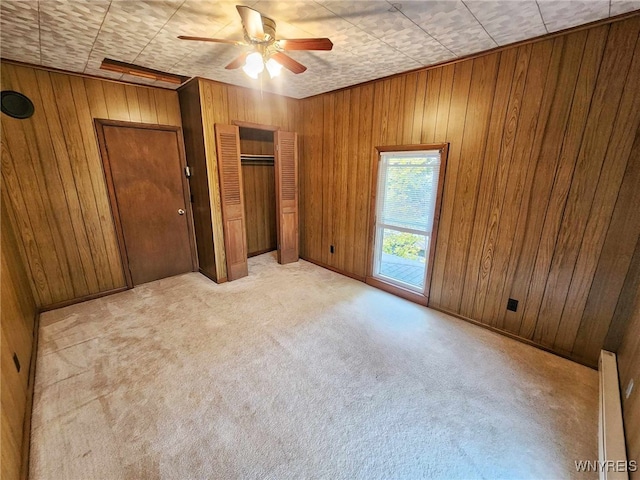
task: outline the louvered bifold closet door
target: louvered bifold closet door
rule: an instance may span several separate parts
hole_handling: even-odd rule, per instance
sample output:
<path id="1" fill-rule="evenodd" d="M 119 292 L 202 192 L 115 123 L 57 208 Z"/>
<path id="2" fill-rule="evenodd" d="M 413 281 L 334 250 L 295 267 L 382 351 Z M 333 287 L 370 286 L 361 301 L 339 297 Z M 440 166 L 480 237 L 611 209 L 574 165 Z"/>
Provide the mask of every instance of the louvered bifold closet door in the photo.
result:
<path id="1" fill-rule="evenodd" d="M 240 144 L 239 130 L 238 126 L 216 124 L 215 127 L 221 203 L 227 271 L 227 280 L 231 281 L 248 275 L 246 235 L 246 222 L 245 218 L 243 184 L 241 175 Z"/>
<path id="2" fill-rule="evenodd" d="M 298 155 L 297 134 L 292 132 L 275 131 L 275 164 L 277 216 L 278 250 L 278 261 L 282 264 L 296 262 L 299 257 L 298 212 Z"/>

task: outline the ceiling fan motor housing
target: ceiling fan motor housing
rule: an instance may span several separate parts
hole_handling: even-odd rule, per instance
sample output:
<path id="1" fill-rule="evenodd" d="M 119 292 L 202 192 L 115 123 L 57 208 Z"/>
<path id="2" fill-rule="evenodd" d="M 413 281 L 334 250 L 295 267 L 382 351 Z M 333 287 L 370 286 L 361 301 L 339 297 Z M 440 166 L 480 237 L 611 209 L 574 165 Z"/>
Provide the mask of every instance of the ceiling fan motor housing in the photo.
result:
<path id="1" fill-rule="evenodd" d="M 263 28 L 265 36 L 264 41 L 268 41 L 269 43 L 273 43 L 276 38 L 276 23 L 273 19 L 263 16 L 262 15 Z"/>

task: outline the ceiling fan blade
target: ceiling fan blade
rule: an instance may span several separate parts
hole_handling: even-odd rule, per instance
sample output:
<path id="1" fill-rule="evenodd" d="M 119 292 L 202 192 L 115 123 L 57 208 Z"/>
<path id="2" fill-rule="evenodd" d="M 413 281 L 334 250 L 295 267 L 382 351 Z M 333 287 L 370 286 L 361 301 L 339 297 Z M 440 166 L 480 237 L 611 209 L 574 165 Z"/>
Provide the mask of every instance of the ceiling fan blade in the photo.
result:
<path id="1" fill-rule="evenodd" d="M 278 40 L 277 45 L 285 51 L 298 50 L 332 50 L 333 44 L 329 38 L 306 38 L 304 39 L 284 39 Z"/>
<path id="2" fill-rule="evenodd" d="M 225 68 L 230 70 L 239 68 L 243 66 L 246 59 L 246 58 L 250 52 L 244 52 L 227 65 Z"/>
<path id="3" fill-rule="evenodd" d="M 247 6 L 237 5 L 236 7 L 241 18 L 243 26 L 248 36 L 251 38 L 259 40 L 263 40 L 265 36 L 263 25 L 262 16 L 259 12 Z"/>
<path id="4" fill-rule="evenodd" d="M 180 36 L 176 37 L 182 40 L 201 41 L 207 42 L 220 43 L 238 45 L 245 45 L 245 43 L 240 41 L 222 39 L 205 37 L 185 36 Z"/>
<path id="5" fill-rule="evenodd" d="M 295 74 L 300 74 L 307 70 L 307 67 L 306 67 L 287 55 L 280 52 L 275 52 L 271 57 L 283 66 Z"/>

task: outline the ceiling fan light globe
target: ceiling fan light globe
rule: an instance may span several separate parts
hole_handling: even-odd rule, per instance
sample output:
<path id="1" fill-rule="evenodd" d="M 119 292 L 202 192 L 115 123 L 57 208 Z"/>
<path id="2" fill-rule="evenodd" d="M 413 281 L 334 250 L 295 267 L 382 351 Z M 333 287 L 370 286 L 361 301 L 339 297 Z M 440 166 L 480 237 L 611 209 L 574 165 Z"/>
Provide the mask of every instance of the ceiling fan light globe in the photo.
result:
<path id="1" fill-rule="evenodd" d="M 261 55 L 257 52 L 254 52 L 247 56 L 245 64 L 243 67 L 243 71 L 251 78 L 257 79 L 259 74 L 264 70 L 264 63 Z"/>
<path id="2" fill-rule="evenodd" d="M 249 54 L 246 59 L 246 66 L 255 69 L 260 69 L 261 72 L 263 68 L 264 68 L 262 55 L 258 52 L 254 52 L 250 54 Z"/>
<path id="3" fill-rule="evenodd" d="M 242 67 L 243 71 L 250 77 L 254 79 L 258 78 L 259 73 L 261 73 L 261 69 L 259 72 L 258 70 L 247 65 L 246 65 Z"/>
<path id="4" fill-rule="evenodd" d="M 272 79 L 280 74 L 282 69 L 282 65 L 275 60 L 271 58 L 266 62 L 266 67 L 269 74 Z"/>

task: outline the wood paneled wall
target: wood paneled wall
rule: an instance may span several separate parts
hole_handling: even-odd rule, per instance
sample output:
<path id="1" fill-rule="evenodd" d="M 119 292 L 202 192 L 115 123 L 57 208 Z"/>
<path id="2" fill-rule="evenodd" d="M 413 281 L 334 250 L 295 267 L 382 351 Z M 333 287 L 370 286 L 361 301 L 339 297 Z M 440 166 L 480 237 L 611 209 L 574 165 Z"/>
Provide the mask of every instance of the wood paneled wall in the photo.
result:
<path id="1" fill-rule="evenodd" d="M 204 132 L 202 119 L 199 86 L 197 81 L 192 81 L 179 90 L 179 100 L 182 119 L 186 159 L 192 174 L 189 181 L 192 198 L 192 204 L 196 242 L 200 271 L 207 276 L 215 280 L 217 279 L 215 253 L 215 244 L 219 242 L 224 243 L 221 237 L 214 239 L 211 226 L 213 221 L 210 199 L 207 163 L 204 145 Z"/>
<path id="2" fill-rule="evenodd" d="M 197 239 L 206 234 L 197 230 L 204 228 L 212 231 L 215 272 L 207 272 L 209 276 L 219 282 L 226 281 L 227 275 L 223 236 L 217 161 L 214 128 L 215 124 L 231 124 L 236 121 L 276 126 L 289 131 L 296 131 L 300 105 L 299 101 L 285 97 L 197 78 L 181 88 L 181 103 L 184 109 L 183 90 L 188 89 L 197 90 L 204 147 L 204 157 L 206 164 L 206 184 L 202 170 L 198 167 L 191 180 L 192 189 L 195 183 L 202 183 L 201 191 L 207 191 L 208 199 L 202 200 L 194 197 L 194 215 L 207 209 L 197 203 L 205 200 L 208 205 L 210 217 L 204 212 L 202 220 L 195 219 Z M 187 150 L 187 161 L 190 166 L 196 157 Z M 193 141 L 189 138 L 184 138 L 187 144 Z M 195 105 L 192 110 L 196 111 Z"/>
<path id="3" fill-rule="evenodd" d="M 273 165 L 260 165 L 242 162 L 247 235 L 247 247 L 249 256 L 277 249 L 276 212 L 275 185 L 275 171 Z M 241 153 L 256 155 L 274 155 L 274 133 L 270 131 L 244 128 L 240 128 Z"/>
<path id="4" fill-rule="evenodd" d="M 625 329 L 620 337 L 620 346 L 613 350 L 617 352 L 619 376 L 622 399 L 624 423 L 627 448 L 627 455 L 629 460 L 640 461 L 640 240 L 636 245 L 634 254 L 623 287 L 623 291 L 616 309 L 616 316 L 625 317 L 628 321 Z M 630 474 L 631 480 L 640 480 L 640 470 Z M 626 391 L 631 381 L 635 384 L 629 397 L 626 396 Z"/>
<path id="5" fill-rule="evenodd" d="M 59 73 L 2 62 L 2 89 L 11 89 L 24 93 L 34 102 L 35 114 L 28 120 L 16 120 L 2 114 L 2 183 L 13 219 L 19 248 L 27 266 L 38 306 L 48 306 L 121 288 L 125 285 L 94 127 L 93 118 L 173 125 L 181 125 L 180 112 L 177 93 L 169 90 L 130 85 Z"/>
<path id="6" fill-rule="evenodd" d="M 23 454 L 29 451 L 22 448 L 24 444 L 28 445 L 28 433 L 24 428 L 26 415 L 29 415 L 31 389 L 29 384 L 30 364 L 32 356 L 35 322 L 37 311 L 26 270 L 23 264 L 9 216 L 3 189 L 1 224 L 1 296 L 0 301 L 2 306 L 1 315 L 1 416 L 1 478 L 8 480 L 16 480 L 21 478 L 21 472 L 26 464 Z M 17 371 L 13 358 L 14 353 L 17 357 L 21 368 Z"/>
<path id="7" fill-rule="evenodd" d="M 630 157 L 640 120 L 640 15 L 634 17 L 449 64 L 306 99 L 301 102 L 301 256 L 362 279 L 366 273 L 371 175 L 375 146 L 448 142 L 450 147 L 429 305 L 510 333 L 595 367 L 630 261 L 630 255 L 610 256 L 633 250 L 638 234 L 638 210 L 616 202 L 624 184 L 638 185 Z M 505 311 L 509 297 L 519 300 L 518 312 Z"/>
<path id="8" fill-rule="evenodd" d="M 257 129 L 240 127 L 241 153 L 245 154 L 262 155 L 274 155 L 274 132 L 269 130 L 259 130 Z"/>
<path id="9" fill-rule="evenodd" d="M 247 236 L 247 248 L 249 256 L 277 249 L 276 212 L 275 183 L 275 173 L 274 166 L 252 165 L 243 165 L 242 170 L 244 190 Z"/>

